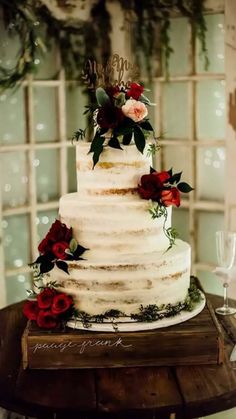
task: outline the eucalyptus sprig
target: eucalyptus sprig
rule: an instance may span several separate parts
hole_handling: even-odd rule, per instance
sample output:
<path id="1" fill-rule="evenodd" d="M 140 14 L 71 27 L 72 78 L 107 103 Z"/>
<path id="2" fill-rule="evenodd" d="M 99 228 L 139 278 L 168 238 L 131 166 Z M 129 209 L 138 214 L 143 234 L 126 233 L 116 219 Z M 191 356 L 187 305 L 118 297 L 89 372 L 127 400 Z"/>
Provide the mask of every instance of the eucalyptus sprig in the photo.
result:
<path id="1" fill-rule="evenodd" d="M 166 228 L 167 217 L 168 217 L 167 207 L 157 204 L 158 205 L 153 205 L 153 206 L 148 209 L 150 210 L 148 210 L 151 215 L 152 219 L 155 219 L 159 218 L 164 217 L 163 230 L 163 231 L 165 235 L 168 239 L 169 241 L 169 245 L 166 251 L 170 250 L 174 245 L 176 240 L 177 237 L 178 239 L 178 233 L 175 228 L 169 227 L 170 228 Z"/>

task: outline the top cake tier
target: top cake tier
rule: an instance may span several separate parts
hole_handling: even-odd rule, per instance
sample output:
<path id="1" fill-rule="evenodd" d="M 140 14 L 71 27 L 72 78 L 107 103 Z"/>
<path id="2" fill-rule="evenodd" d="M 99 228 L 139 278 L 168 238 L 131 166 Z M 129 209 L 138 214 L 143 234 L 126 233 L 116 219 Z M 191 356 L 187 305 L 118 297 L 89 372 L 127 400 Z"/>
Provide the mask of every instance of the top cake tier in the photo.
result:
<path id="1" fill-rule="evenodd" d="M 77 186 L 78 193 L 82 197 L 104 197 L 109 196 L 109 199 L 122 197 L 122 201 L 126 197 L 137 194 L 137 190 L 138 184 L 142 175 L 150 172 L 151 159 L 147 157 L 147 153 L 140 154 L 135 145 L 124 146 L 122 145 L 123 150 L 116 149 L 109 147 L 105 147 L 103 152 L 101 153 L 100 158 L 94 169 L 93 168 L 92 154 L 88 152 L 91 144 L 80 142 L 76 147 Z"/>

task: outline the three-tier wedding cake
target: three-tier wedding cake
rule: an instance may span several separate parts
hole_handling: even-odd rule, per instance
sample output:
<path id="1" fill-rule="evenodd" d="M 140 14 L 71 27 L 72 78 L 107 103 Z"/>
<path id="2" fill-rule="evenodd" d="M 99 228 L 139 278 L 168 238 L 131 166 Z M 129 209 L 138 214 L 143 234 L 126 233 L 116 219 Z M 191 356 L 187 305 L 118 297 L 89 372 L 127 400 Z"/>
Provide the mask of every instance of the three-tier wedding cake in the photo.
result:
<path id="1" fill-rule="evenodd" d="M 45 238 L 39 244 L 39 256 L 33 264 L 35 276 L 34 294 L 24 307 L 24 313 L 30 319 L 36 321 L 39 327 L 54 328 L 63 322 L 73 319 L 87 325 L 91 322 L 98 323 L 126 319 L 139 322 L 151 322 L 178 314 L 182 310 L 191 310 L 200 295 L 190 287 L 190 245 L 176 238 L 176 233 L 171 224 L 172 206 L 180 206 L 180 194 L 189 192 L 193 189 L 185 182 L 180 181 L 182 173 L 173 173 L 172 169 L 158 172 L 152 166 L 152 157 L 159 148 L 159 144 L 148 118 L 148 107 L 154 105 L 144 94 L 144 86 L 134 83 L 121 81 L 102 86 L 105 74 L 110 75 L 111 69 L 118 68 L 119 77 L 126 66 L 126 62 L 121 66 L 119 57 L 115 57 L 101 74 L 102 82 L 94 87 L 94 101 L 86 108 L 94 120 L 94 136 L 91 142 L 85 142 L 86 134 L 83 130 L 77 131 L 75 136 L 78 141 L 76 148 L 77 192 L 62 196 L 59 205 L 59 219 L 54 222 Z M 92 74 L 91 80 L 99 82 L 97 75 Z"/>

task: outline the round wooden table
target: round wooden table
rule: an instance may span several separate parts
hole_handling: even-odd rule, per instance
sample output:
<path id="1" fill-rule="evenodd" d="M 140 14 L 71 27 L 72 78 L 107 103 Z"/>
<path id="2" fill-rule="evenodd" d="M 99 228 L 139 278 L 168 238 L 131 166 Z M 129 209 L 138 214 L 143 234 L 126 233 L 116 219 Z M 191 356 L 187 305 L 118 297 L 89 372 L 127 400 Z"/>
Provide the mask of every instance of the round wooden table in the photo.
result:
<path id="1" fill-rule="evenodd" d="M 231 408 L 236 406 L 236 362 L 229 362 L 229 356 L 236 342 L 236 319 L 232 316 L 219 318 L 225 338 L 226 356 L 223 364 L 219 365 L 176 367 L 152 367 L 73 370 L 27 370 L 23 371 L 21 363 L 21 336 L 27 322 L 22 314 L 22 303 L 18 303 L 0 310 L 0 406 L 8 410 L 29 416 L 46 419 L 73 419 L 106 418 L 119 419 L 190 418 L 202 416 Z M 217 306 L 222 303 L 222 299 L 216 296 L 209 295 L 210 300 L 213 306 Z"/>

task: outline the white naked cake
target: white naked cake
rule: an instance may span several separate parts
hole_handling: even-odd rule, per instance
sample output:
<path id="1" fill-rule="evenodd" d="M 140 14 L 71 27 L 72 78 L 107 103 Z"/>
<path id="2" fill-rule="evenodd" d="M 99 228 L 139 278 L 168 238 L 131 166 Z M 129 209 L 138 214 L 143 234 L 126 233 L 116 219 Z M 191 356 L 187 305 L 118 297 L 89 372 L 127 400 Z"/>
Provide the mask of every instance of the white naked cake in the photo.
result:
<path id="1" fill-rule="evenodd" d="M 57 281 L 60 290 L 72 296 L 76 307 L 90 315 L 99 315 L 111 310 L 118 310 L 128 316 L 139 312 L 140 306 L 146 306 L 152 304 L 159 306 L 174 305 L 185 300 L 187 296 L 190 283 L 190 245 L 178 239 L 174 246 L 166 252 L 169 242 L 163 230 L 164 218 L 152 219 L 148 213 L 150 201 L 141 199 L 138 193 L 138 185 L 142 176 L 150 170 L 150 160 L 145 152 L 141 154 L 134 145 L 129 145 L 120 150 L 107 147 L 100 156 L 100 160 L 94 168 L 91 154 L 88 154 L 90 144 L 81 142 L 77 147 L 77 174 L 78 192 L 65 195 L 60 199 L 59 210 L 60 221 L 72 229 L 74 238 L 88 249 L 83 255 L 85 260 L 67 261 L 69 275 L 56 267 L 46 277 L 46 282 Z M 166 224 L 167 229 L 171 224 L 171 207 L 167 207 L 168 218 Z"/>

